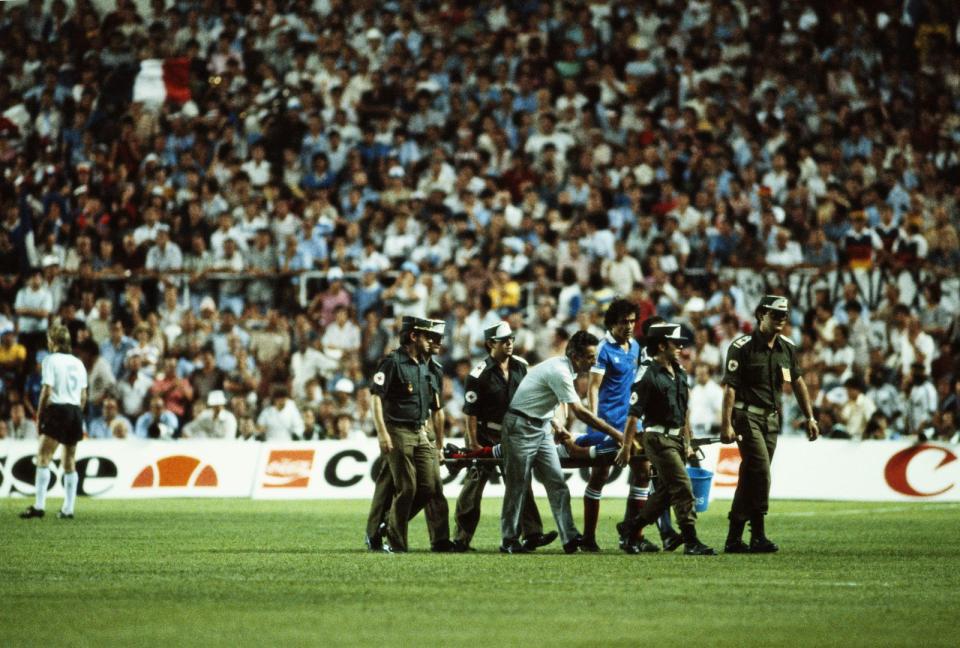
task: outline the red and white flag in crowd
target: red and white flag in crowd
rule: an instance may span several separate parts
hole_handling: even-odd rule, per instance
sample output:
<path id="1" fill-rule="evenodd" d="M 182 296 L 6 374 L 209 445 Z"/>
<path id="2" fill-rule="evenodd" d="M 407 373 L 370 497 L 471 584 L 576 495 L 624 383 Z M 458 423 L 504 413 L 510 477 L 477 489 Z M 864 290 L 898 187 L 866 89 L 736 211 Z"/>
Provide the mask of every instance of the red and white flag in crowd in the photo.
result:
<path id="1" fill-rule="evenodd" d="M 132 100 L 149 104 L 160 104 L 166 101 L 184 103 L 191 99 L 189 84 L 189 58 L 182 57 L 166 59 L 148 59 L 141 62 L 139 71 L 134 81 Z"/>

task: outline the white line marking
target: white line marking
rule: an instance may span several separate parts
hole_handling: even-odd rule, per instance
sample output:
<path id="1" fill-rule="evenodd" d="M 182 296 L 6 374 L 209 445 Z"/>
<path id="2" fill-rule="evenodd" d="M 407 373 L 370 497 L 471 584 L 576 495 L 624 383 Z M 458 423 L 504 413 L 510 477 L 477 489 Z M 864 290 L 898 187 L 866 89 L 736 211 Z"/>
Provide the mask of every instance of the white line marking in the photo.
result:
<path id="1" fill-rule="evenodd" d="M 805 517 L 835 515 L 858 515 L 867 514 L 900 512 L 922 510 L 927 511 L 932 510 L 960 508 L 960 503 L 919 503 L 917 504 L 908 504 L 901 506 L 874 508 L 845 509 L 830 511 L 795 511 L 791 512 L 775 513 L 774 516 L 795 517 Z"/>

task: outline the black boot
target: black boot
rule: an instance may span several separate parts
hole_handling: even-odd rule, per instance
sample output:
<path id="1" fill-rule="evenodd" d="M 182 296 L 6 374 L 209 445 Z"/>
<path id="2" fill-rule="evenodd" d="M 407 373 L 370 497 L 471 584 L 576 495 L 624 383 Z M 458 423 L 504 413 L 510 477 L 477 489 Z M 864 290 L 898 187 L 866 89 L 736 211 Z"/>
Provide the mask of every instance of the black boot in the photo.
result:
<path id="1" fill-rule="evenodd" d="M 730 517 L 728 535 L 725 544 L 724 553 L 749 553 L 750 549 L 748 545 L 743 542 L 742 538 L 745 525 L 745 521 Z"/>
<path id="2" fill-rule="evenodd" d="M 702 543 L 697 536 L 694 525 L 681 525 L 681 533 L 684 543 L 684 555 L 716 555 L 716 551 L 712 548 Z"/>
<path id="3" fill-rule="evenodd" d="M 774 553 L 778 551 L 780 547 L 766 537 L 765 532 L 765 518 L 763 514 L 759 514 L 751 517 L 750 523 L 751 527 L 751 541 L 749 547 L 750 553 Z"/>

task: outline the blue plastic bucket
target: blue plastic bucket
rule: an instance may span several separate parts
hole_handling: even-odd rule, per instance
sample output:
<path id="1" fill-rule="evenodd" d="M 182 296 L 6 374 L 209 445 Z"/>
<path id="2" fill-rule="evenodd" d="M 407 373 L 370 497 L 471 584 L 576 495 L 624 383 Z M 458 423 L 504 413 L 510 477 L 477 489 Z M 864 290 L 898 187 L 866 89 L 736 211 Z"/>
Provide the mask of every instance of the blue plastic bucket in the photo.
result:
<path id="1" fill-rule="evenodd" d="M 713 472 L 701 468 L 693 467 L 687 467 L 686 470 L 691 481 L 695 502 L 695 510 L 699 513 L 705 512 L 708 508 L 710 491 L 713 477 Z"/>

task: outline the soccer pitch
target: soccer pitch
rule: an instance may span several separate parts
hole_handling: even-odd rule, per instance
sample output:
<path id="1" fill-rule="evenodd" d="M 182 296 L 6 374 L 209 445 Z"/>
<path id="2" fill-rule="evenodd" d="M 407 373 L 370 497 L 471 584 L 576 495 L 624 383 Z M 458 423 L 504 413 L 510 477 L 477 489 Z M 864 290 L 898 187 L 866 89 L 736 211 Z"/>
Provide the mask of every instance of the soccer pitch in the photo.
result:
<path id="1" fill-rule="evenodd" d="M 767 532 L 782 546 L 779 555 L 688 557 L 681 553 L 628 556 L 616 549 L 614 525 L 623 511 L 623 500 L 604 499 L 599 537 L 604 553 L 564 555 L 558 543 L 531 555 L 507 556 L 497 553 L 499 500 L 488 500 L 474 545 L 480 550 L 469 554 L 430 554 L 422 517 L 410 526 L 412 554 L 402 555 L 369 554 L 362 543 L 366 501 L 271 502 L 243 500 L 79 500 L 76 521 L 55 519 L 59 500 L 50 501 L 45 519 L 20 521 L 15 514 L 29 503 L 24 499 L 0 500 L 0 645 L 259 645 L 523 646 L 580 645 L 775 646 L 779 645 L 954 646 L 960 644 L 957 598 L 960 593 L 959 505 L 953 504 L 893 504 L 774 502 Z M 702 540 L 720 549 L 725 535 L 727 502 L 715 502 L 698 524 Z M 545 501 L 540 501 L 547 530 L 554 527 Z"/>

